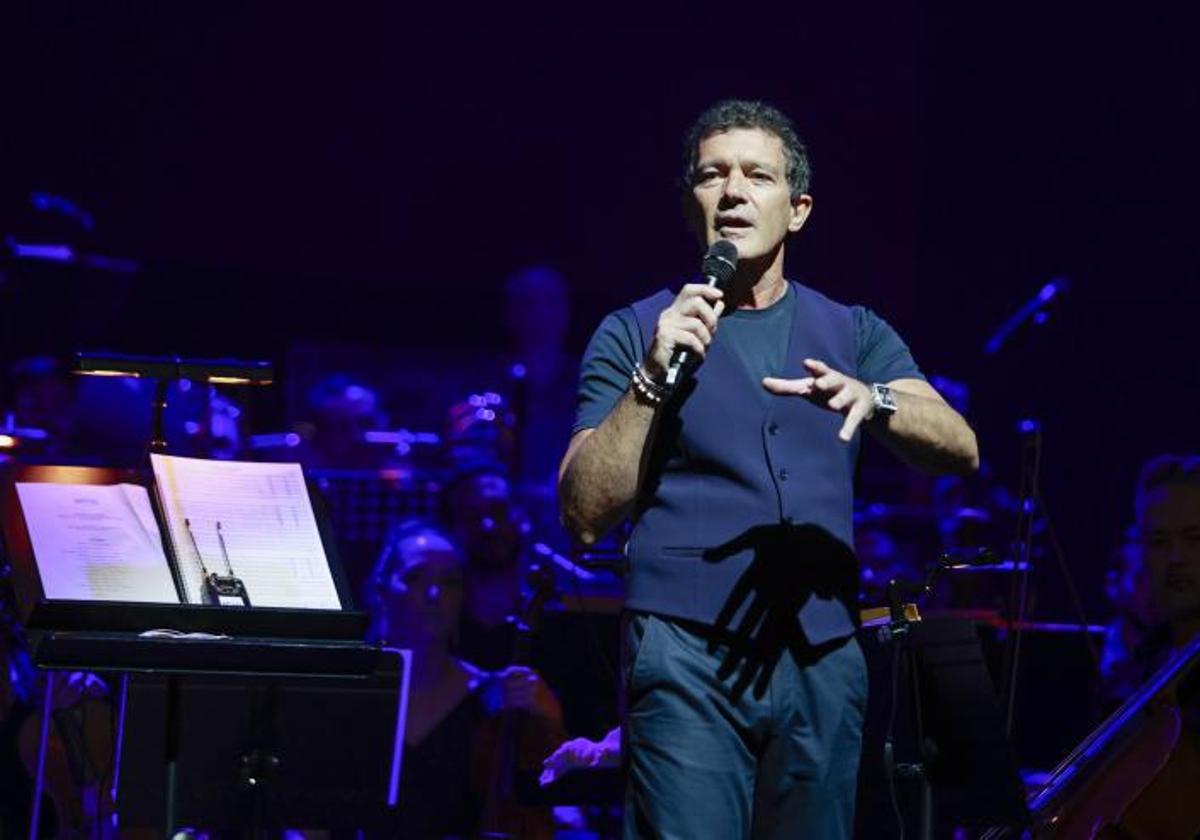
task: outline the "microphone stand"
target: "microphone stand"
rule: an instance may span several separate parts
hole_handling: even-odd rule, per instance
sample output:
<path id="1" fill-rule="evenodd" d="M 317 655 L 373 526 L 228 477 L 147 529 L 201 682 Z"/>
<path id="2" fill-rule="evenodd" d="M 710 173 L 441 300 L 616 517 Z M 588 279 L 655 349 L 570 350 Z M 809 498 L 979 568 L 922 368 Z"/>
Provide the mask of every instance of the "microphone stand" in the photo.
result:
<path id="1" fill-rule="evenodd" d="M 1099 657 L 1089 635 L 1087 618 L 1075 584 L 1047 512 L 1040 484 L 1040 475 L 1043 450 L 1042 426 L 1037 419 L 1023 419 L 1016 425 L 1021 441 L 1020 468 L 1020 487 L 1016 526 L 1012 551 L 1015 560 L 1010 584 L 1007 609 L 1008 630 L 1001 669 L 1001 696 L 1005 717 L 1005 735 L 1011 739 L 1014 730 L 1016 691 L 1022 647 L 1022 628 L 1031 597 L 1030 590 L 1035 558 L 1034 541 L 1040 529 L 1049 533 L 1053 552 L 1069 594 L 1087 650 L 1098 673 Z M 1000 325 L 984 345 L 983 352 L 986 357 L 997 357 L 1020 328 L 1027 323 L 1039 326 L 1048 320 L 1052 303 L 1070 290 L 1070 283 L 1066 278 L 1056 277 L 1049 280 L 1036 294 Z"/>

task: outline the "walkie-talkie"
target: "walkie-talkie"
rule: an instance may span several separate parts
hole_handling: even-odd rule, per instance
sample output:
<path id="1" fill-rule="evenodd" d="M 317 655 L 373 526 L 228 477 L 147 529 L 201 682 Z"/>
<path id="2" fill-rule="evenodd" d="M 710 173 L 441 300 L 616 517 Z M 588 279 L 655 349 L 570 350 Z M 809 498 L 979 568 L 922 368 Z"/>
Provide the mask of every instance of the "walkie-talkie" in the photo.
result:
<path id="1" fill-rule="evenodd" d="M 236 576 L 232 568 L 220 521 L 216 521 L 216 529 L 226 570 L 226 575 L 209 571 L 203 559 L 190 524 L 190 520 L 185 518 L 185 524 L 201 567 L 203 584 L 202 603 L 223 606 L 252 606 L 243 580 Z"/>

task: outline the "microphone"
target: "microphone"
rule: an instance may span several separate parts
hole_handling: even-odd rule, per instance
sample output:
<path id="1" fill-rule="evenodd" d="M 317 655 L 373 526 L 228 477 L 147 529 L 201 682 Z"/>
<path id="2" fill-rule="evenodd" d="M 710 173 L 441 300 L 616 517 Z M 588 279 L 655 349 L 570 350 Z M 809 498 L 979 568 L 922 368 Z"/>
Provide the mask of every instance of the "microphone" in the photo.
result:
<path id="1" fill-rule="evenodd" d="M 715 287 L 725 292 L 735 272 L 738 260 L 738 252 L 736 246 L 728 240 L 721 239 L 713 243 L 707 251 L 702 262 L 701 271 L 709 287 Z M 666 377 L 666 387 L 673 387 L 677 384 L 682 369 L 689 360 L 689 353 L 686 349 L 678 348 L 673 353 Z"/>
<path id="2" fill-rule="evenodd" d="M 1049 318 L 1048 307 L 1055 298 L 1060 297 L 1069 290 L 1069 281 L 1064 278 L 1053 278 L 1039 290 L 1035 296 L 1028 301 L 1000 326 L 987 342 L 984 349 L 986 355 L 996 355 L 1015 331 L 1027 321 L 1031 321 L 1036 325 L 1041 325 Z"/>

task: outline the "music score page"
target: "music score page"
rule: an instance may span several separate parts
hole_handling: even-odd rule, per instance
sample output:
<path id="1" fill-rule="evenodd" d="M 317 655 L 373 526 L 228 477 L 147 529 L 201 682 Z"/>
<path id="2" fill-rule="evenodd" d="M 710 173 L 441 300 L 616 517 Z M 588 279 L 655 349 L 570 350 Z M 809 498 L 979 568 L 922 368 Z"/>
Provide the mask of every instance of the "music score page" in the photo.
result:
<path id="1" fill-rule="evenodd" d="M 329 567 L 300 464 L 217 461 L 154 454 L 150 455 L 170 538 L 189 603 L 201 603 L 204 571 L 224 575 L 230 572 L 242 580 L 252 606 L 322 609 L 342 609 Z"/>

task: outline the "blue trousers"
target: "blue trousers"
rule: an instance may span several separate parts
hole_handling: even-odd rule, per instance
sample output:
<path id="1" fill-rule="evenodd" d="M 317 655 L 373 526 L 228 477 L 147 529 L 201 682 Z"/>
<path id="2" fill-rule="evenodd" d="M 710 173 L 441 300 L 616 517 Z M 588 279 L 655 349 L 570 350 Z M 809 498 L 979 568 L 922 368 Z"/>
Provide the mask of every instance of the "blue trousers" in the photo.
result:
<path id="1" fill-rule="evenodd" d="M 853 830 L 854 802 L 867 690 L 866 665 L 859 645 L 852 637 L 814 650 L 799 646 L 782 650 L 762 682 L 749 690 L 739 680 L 739 669 L 723 674 L 722 664 L 730 662 L 731 647 L 702 628 L 654 615 L 632 613 L 624 621 L 626 693 L 625 740 L 628 780 L 625 801 L 625 837 L 736 840 L 743 838 L 850 838 Z"/>

